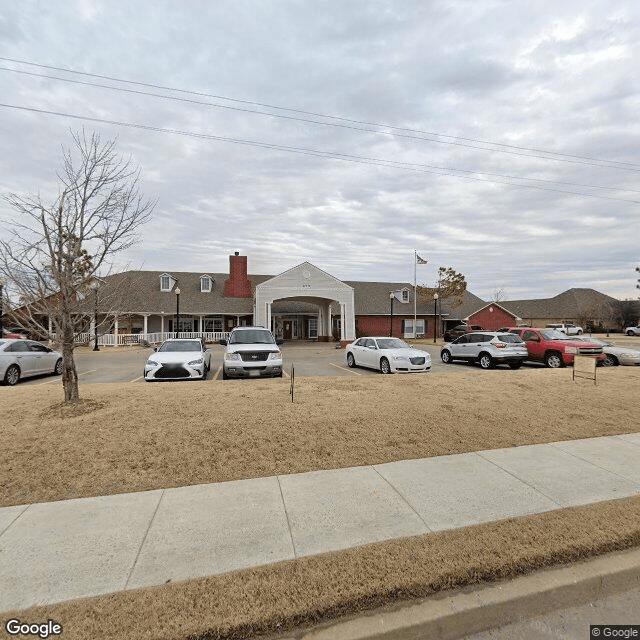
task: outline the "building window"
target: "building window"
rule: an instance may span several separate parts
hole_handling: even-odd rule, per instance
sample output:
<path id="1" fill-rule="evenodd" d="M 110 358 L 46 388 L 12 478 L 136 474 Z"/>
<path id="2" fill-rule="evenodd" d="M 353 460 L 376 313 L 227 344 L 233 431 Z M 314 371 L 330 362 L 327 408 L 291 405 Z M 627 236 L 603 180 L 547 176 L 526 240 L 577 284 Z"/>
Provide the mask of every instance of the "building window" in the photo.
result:
<path id="1" fill-rule="evenodd" d="M 171 291 L 172 285 L 172 280 L 171 276 L 165 274 L 161 276 L 160 277 L 161 291 Z"/>
<path id="2" fill-rule="evenodd" d="M 404 288 L 401 292 L 402 297 L 401 299 L 403 303 L 408 303 L 409 301 L 409 291 L 405 289 Z"/>
<path id="3" fill-rule="evenodd" d="M 208 276 L 202 276 L 201 279 L 201 292 L 205 292 L 207 293 L 211 292 L 212 288 L 212 279 Z"/>
<path id="4" fill-rule="evenodd" d="M 414 323 L 413 319 L 405 319 L 404 322 L 404 337 L 407 338 L 422 337 L 425 335 L 426 327 L 424 319 L 416 319 L 415 328 L 415 334 L 414 331 Z"/>
<path id="5" fill-rule="evenodd" d="M 317 325 L 317 318 L 309 318 L 308 323 L 308 336 L 310 339 L 313 338 L 317 338 L 318 334 Z"/>

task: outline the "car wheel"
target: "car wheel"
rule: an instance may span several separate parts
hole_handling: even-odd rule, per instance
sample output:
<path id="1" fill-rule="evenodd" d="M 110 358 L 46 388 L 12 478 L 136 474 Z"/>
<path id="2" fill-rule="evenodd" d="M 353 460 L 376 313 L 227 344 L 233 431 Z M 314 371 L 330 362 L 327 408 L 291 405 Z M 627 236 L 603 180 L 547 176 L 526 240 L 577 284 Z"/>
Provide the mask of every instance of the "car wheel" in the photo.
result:
<path id="1" fill-rule="evenodd" d="M 606 356 L 605 360 L 602 362 L 602 366 L 618 366 L 619 362 L 616 357 L 611 354 L 605 354 Z"/>
<path id="2" fill-rule="evenodd" d="M 552 368 L 560 368 L 564 366 L 564 362 L 561 354 L 557 352 L 550 352 L 546 354 L 544 361 L 547 367 Z"/>
<path id="3" fill-rule="evenodd" d="M 627 331 L 627 336 L 633 336 L 634 334 L 634 332 L 632 331 Z"/>
<path id="4" fill-rule="evenodd" d="M 441 358 L 442 362 L 446 364 L 450 364 L 453 360 L 449 351 L 445 349 L 441 353 Z"/>
<path id="5" fill-rule="evenodd" d="M 577 333 L 577 335 L 581 335 L 583 333 L 582 330 L 578 330 Z"/>
<path id="6" fill-rule="evenodd" d="M 61 358 L 57 360 L 54 370 L 54 374 L 57 375 L 62 375 L 63 369 L 63 362 Z"/>
<path id="7" fill-rule="evenodd" d="M 380 370 L 382 374 L 390 374 L 391 372 L 391 368 L 388 359 L 383 357 L 380 361 Z"/>
<path id="8" fill-rule="evenodd" d="M 352 353 L 348 353 L 347 356 L 347 363 L 348 367 L 353 368 L 356 366 L 355 360 L 353 355 Z"/>
<path id="9" fill-rule="evenodd" d="M 494 367 L 494 363 L 493 359 L 490 354 L 486 353 L 481 353 L 478 359 L 478 361 L 482 369 L 490 369 Z"/>
<path id="10" fill-rule="evenodd" d="M 509 363 L 509 367 L 514 370 L 518 369 L 522 366 L 522 362 L 511 362 L 513 363 Z"/>
<path id="11" fill-rule="evenodd" d="M 20 378 L 20 368 L 16 365 L 10 365 L 8 369 L 6 370 L 4 379 L 4 383 L 9 386 L 14 386 L 19 382 Z"/>

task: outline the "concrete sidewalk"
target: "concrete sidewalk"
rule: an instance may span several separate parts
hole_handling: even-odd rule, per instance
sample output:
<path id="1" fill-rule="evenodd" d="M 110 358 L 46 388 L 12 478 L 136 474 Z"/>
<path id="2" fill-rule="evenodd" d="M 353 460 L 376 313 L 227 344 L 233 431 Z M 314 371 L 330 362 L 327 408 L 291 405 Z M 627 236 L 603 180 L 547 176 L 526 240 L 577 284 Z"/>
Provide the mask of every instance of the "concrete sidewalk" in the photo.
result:
<path id="1" fill-rule="evenodd" d="M 370 543 L 640 494 L 640 433 L 511 448 L 359 467 L 177 488 L 0 508 L 0 611 L 50 603 L 227 572 Z"/>

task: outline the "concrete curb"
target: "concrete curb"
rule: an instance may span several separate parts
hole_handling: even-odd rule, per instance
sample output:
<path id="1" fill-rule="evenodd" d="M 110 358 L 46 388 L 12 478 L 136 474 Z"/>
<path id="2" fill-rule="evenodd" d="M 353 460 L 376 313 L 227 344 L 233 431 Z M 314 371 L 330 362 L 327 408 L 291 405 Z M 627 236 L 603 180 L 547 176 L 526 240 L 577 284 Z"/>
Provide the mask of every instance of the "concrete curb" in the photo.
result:
<path id="1" fill-rule="evenodd" d="M 307 640 L 450 640 L 562 608 L 584 604 L 616 593 L 640 588 L 640 548 L 635 548 L 560 567 L 544 570 L 508 581 L 477 586 L 462 590 L 437 594 L 417 604 L 406 605 L 336 623 L 329 623 L 316 628 L 287 635 L 290 639 Z"/>

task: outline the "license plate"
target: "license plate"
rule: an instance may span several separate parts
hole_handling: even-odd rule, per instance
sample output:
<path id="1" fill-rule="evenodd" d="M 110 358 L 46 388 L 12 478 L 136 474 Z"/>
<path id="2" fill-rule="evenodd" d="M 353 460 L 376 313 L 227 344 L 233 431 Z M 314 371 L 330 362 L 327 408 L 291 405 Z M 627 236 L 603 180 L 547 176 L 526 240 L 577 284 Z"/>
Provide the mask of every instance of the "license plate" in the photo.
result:
<path id="1" fill-rule="evenodd" d="M 258 377 L 260 372 L 257 370 L 250 370 L 249 372 L 249 376 L 252 377 Z"/>

